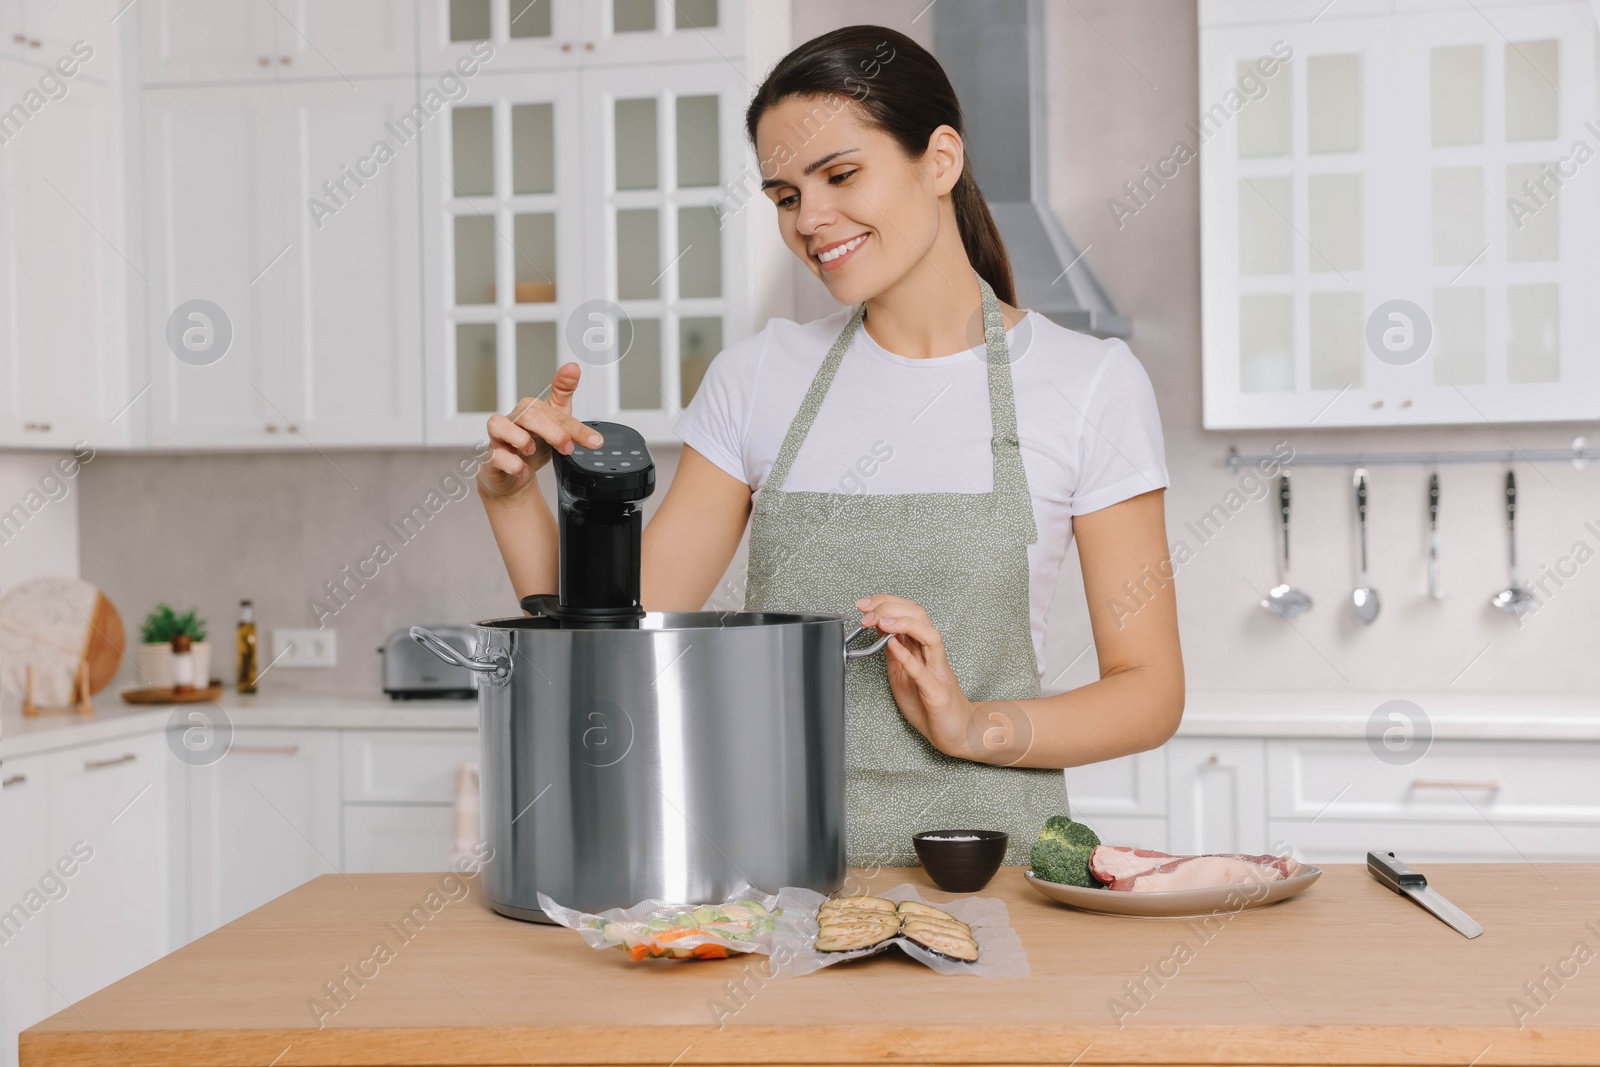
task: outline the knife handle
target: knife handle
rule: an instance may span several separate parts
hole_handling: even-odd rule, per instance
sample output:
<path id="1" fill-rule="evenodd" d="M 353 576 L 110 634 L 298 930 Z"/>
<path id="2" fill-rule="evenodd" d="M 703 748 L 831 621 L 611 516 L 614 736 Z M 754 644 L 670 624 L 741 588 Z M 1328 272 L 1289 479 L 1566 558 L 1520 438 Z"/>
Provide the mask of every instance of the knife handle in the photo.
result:
<path id="1" fill-rule="evenodd" d="M 1408 889 L 1421 889 L 1427 886 L 1426 878 L 1422 874 L 1410 871 L 1403 862 L 1398 860 L 1393 852 L 1375 852 L 1369 851 L 1367 855 L 1367 866 L 1370 873 L 1381 882 L 1396 892 L 1403 892 Z"/>

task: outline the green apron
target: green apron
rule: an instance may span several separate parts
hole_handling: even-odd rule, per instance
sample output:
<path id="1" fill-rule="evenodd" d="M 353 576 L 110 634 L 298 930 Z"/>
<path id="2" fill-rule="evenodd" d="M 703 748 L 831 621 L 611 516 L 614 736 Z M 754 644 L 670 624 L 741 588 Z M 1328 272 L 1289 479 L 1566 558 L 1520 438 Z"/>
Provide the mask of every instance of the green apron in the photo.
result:
<path id="1" fill-rule="evenodd" d="M 866 305 L 859 306 L 821 364 L 781 445 L 770 474 L 755 503 L 752 519 L 745 610 L 856 614 L 855 600 L 876 593 L 903 596 L 923 606 L 944 638 L 947 655 L 964 693 L 973 701 L 1025 701 L 1041 696 L 1030 623 L 1028 546 L 1038 538 L 1019 446 L 1010 365 L 1000 304 L 981 276 L 992 433 L 993 489 L 985 493 L 854 494 L 780 491 L 863 317 Z M 945 755 L 904 719 L 887 684 L 885 654 L 845 661 L 847 862 L 858 867 L 917 865 L 911 835 L 922 830 L 993 829 L 1009 833 L 1006 864 L 1024 864 L 1047 816 L 1068 813 L 1063 770 L 998 766 Z M 1009 730 L 1025 739 L 1030 726 L 1021 705 L 1004 703 L 993 720 L 975 725 L 973 741 L 981 744 L 984 730 Z"/>

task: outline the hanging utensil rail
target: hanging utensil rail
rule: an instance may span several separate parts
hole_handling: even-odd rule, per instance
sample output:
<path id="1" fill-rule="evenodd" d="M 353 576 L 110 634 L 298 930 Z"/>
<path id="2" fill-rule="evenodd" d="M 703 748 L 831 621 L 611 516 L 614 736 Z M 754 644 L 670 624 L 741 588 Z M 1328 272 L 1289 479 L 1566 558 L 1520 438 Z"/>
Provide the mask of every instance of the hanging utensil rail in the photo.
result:
<path id="1" fill-rule="evenodd" d="M 1297 452 L 1286 462 L 1281 455 L 1270 453 L 1242 453 L 1231 447 L 1224 463 L 1232 473 L 1244 466 L 1269 462 L 1281 467 L 1310 466 L 1368 466 L 1393 465 L 1429 466 L 1448 463 L 1504 464 L 1523 463 L 1570 463 L 1575 469 L 1582 470 L 1591 462 L 1600 463 L 1600 447 L 1589 447 L 1585 439 L 1579 437 L 1567 449 L 1522 449 L 1444 450 L 1384 453 L 1378 452 Z"/>

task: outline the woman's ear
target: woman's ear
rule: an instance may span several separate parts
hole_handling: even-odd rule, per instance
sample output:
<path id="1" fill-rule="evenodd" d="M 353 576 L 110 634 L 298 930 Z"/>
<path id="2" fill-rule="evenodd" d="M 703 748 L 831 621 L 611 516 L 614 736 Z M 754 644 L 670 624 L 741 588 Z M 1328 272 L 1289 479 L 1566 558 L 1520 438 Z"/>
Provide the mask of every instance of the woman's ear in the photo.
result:
<path id="1" fill-rule="evenodd" d="M 931 164 L 935 193 L 942 196 L 949 193 L 959 179 L 964 169 L 964 146 L 961 136 L 950 125 L 940 125 L 930 136 L 927 153 L 924 158 Z"/>

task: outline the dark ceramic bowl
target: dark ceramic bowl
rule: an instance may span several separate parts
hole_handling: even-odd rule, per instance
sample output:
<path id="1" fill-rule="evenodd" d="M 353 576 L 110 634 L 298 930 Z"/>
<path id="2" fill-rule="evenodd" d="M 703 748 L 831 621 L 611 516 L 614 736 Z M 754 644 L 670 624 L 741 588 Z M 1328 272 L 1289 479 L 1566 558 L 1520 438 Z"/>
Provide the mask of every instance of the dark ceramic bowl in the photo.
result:
<path id="1" fill-rule="evenodd" d="M 922 865 L 935 885 L 946 892 L 966 893 L 980 890 L 990 881 L 1004 860 L 1009 836 L 1003 831 L 962 829 L 924 831 L 913 836 L 914 849 Z"/>

